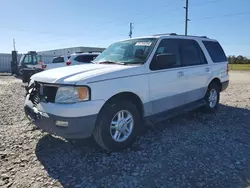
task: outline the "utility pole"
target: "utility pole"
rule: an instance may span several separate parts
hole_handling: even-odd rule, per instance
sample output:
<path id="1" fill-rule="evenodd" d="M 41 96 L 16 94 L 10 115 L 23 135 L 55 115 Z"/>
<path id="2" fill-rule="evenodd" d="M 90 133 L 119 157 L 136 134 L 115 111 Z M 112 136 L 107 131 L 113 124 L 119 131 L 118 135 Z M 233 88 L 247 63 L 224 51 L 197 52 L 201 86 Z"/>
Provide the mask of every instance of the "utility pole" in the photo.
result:
<path id="1" fill-rule="evenodd" d="M 188 23 L 188 21 L 190 21 L 188 18 L 188 7 L 189 9 L 188 4 L 188 0 L 186 0 L 186 6 L 183 8 L 186 10 L 185 23 L 185 35 L 187 35 Z"/>
<path id="2" fill-rule="evenodd" d="M 15 52 L 16 50 L 15 43 L 15 39 L 13 39 L 13 46 Z"/>
<path id="3" fill-rule="evenodd" d="M 129 37 L 132 38 L 132 35 L 133 23 L 130 23 L 130 26 Z"/>

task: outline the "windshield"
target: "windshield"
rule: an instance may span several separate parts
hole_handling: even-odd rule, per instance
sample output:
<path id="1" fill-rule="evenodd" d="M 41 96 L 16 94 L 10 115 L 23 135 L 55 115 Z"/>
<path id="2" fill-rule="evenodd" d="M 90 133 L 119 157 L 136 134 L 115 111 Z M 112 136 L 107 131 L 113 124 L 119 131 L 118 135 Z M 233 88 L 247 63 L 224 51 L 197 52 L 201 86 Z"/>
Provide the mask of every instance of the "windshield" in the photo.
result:
<path id="1" fill-rule="evenodd" d="M 98 56 L 93 62 L 94 63 L 109 62 L 117 62 L 127 64 L 141 64 L 145 63 L 147 59 L 150 52 L 155 44 L 156 38 L 144 38 L 140 39 L 133 39 L 125 41 L 118 42 L 111 45 Z"/>

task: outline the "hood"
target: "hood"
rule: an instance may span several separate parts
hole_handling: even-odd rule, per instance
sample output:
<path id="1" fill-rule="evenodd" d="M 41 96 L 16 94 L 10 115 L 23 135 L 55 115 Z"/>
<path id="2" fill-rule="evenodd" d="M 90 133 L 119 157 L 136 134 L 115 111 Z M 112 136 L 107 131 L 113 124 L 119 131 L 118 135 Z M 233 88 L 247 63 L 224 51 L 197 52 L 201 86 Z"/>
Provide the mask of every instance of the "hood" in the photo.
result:
<path id="1" fill-rule="evenodd" d="M 116 64 L 84 64 L 82 65 L 77 65 L 69 66 L 58 68 L 56 68 L 44 71 L 35 74 L 30 78 L 33 80 L 46 83 L 67 84 L 74 84 L 80 81 L 85 81 L 86 83 L 89 81 L 98 81 L 98 77 L 100 79 L 105 75 L 112 73 L 117 73 L 112 76 L 108 76 L 109 79 L 116 76 L 121 76 L 118 72 L 124 72 L 124 70 L 134 68 L 139 66 L 118 65 Z"/>

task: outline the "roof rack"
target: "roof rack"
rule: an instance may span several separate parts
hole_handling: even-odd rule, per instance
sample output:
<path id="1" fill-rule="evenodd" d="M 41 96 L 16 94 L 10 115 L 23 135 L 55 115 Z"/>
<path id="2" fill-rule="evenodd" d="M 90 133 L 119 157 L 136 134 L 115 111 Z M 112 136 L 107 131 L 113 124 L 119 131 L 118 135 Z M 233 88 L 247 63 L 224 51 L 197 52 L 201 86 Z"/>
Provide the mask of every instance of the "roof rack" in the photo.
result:
<path id="1" fill-rule="evenodd" d="M 183 36 L 194 37 L 205 38 L 209 38 L 206 36 L 201 36 L 187 35 L 179 35 L 175 33 L 166 33 L 164 34 L 155 34 L 152 36 L 162 36 L 166 35 L 175 36 Z"/>
<path id="2" fill-rule="evenodd" d="M 152 36 L 156 36 L 167 35 L 178 35 L 175 33 L 164 33 L 162 34 L 155 34 Z"/>

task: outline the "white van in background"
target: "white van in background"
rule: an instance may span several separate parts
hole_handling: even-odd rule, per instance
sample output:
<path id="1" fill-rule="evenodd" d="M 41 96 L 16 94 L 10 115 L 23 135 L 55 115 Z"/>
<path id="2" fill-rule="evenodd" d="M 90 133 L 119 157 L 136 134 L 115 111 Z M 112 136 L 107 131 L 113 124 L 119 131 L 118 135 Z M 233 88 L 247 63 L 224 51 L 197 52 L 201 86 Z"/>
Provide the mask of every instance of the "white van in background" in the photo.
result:
<path id="1" fill-rule="evenodd" d="M 68 60 L 67 63 L 68 61 L 68 65 L 75 65 L 82 64 L 91 63 L 91 61 L 92 61 L 101 53 L 74 53 L 73 55 L 72 53 Z"/>
<path id="2" fill-rule="evenodd" d="M 46 64 L 42 65 L 43 70 L 47 70 L 60 67 L 76 65 L 84 64 L 89 63 L 95 59 L 100 53 L 93 53 L 89 52 L 91 53 L 76 53 L 72 54 L 69 56 L 59 56 L 54 58 L 50 64 Z"/>

